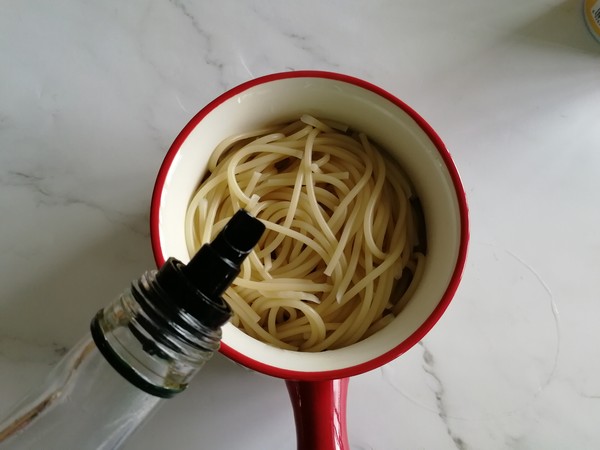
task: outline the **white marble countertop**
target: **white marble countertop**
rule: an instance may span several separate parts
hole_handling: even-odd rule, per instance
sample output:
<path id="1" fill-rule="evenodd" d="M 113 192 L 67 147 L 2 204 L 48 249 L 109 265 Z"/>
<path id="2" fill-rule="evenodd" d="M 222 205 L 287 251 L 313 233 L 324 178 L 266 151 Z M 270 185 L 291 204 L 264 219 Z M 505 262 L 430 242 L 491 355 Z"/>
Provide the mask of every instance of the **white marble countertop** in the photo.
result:
<path id="1" fill-rule="evenodd" d="M 153 263 L 149 239 L 149 202 L 156 172 L 170 143 L 195 112 L 223 91 L 255 76 L 293 69 L 320 69 L 346 73 L 374 82 L 407 102 L 431 123 L 447 144 L 461 172 L 470 203 L 472 236 L 469 261 L 462 286 L 444 317 L 421 343 L 386 367 L 351 379 L 348 410 L 349 435 L 352 449 L 600 449 L 600 326 L 600 157 L 600 44 L 586 30 L 579 1 L 542 0 L 374 1 L 237 2 L 233 1 L 103 2 L 9 0 L 0 6 L 0 412 L 42 379 L 51 365 L 86 331 L 90 317 Z M 200 449 L 295 449 L 293 417 L 283 382 L 239 368 L 218 354 L 184 395 L 167 402 L 143 429 L 126 444 L 126 450 Z"/>

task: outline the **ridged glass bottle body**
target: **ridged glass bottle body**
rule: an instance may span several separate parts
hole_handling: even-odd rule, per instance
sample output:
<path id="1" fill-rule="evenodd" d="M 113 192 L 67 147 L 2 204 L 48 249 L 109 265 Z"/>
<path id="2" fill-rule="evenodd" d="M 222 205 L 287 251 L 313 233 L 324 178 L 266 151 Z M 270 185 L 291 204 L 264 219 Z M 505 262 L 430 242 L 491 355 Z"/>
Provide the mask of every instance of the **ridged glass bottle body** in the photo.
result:
<path id="1" fill-rule="evenodd" d="M 4 419 L 0 419 L 0 449 L 20 450 L 31 449 L 57 450 L 116 449 L 143 423 L 163 400 L 181 391 L 219 347 L 220 330 L 210 330 L 181 310 L 172 310 L 156 282 L 155 271 L 145 274 L 114 302 L 98 313 L 92 324 L 92 333 L 84 337 L 53 369 L 42 386 L 31 393 L 12 409 Z"/>
<path id="2" fill-rule="evenodd" d="M 46 449 L 50 450 L 69 449 L 117 449 L 135 429 L 143 422 L 162 400 L 141 390 L 122 377 L 104 358 L 89 335 L 77 344 L 59 363 L 49 375 L 41 391 L 33 392 L 14 408 L 6 420 L 0 423 L 0 448 L 13 450 Z"/>

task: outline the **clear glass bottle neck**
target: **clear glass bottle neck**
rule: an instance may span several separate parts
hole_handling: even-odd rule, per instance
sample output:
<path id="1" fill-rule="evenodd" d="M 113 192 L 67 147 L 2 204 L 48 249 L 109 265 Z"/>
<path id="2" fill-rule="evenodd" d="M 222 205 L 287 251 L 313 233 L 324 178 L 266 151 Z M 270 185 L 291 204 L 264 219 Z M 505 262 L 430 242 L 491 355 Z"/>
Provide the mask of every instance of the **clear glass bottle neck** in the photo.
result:
<path id="1" fill-rule="evenodd" d="M 153 395 L 161 397 L 170 397 L 183 390 L 192 378 L 220 346 L 221 328 L 213 329 L 207 327 L 183 309 L 175 307 L 165 295 L 156 279 L 157 271 L 149 271 L 133 282 L 131 288 L 118 299 L 97 314 L 91 323 L 92 335 L 97 346 L 107 360 L 120 374 L 137 387 Z"/>

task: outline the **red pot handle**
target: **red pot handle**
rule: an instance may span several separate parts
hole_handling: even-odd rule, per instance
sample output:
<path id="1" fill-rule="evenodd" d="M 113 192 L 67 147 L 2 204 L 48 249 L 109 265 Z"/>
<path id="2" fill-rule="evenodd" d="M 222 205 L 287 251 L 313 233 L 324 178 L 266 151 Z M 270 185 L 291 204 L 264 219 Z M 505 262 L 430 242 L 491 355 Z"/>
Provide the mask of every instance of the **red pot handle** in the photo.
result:
<path id="1" fill-rule="evenodd" d="M 349 378 L 321 381 L 303 381 L 285 380 L 293 408 L 296 427 L 297 443 L 297 450 L 349 450 L 346 421 L 347 393 Z"/>

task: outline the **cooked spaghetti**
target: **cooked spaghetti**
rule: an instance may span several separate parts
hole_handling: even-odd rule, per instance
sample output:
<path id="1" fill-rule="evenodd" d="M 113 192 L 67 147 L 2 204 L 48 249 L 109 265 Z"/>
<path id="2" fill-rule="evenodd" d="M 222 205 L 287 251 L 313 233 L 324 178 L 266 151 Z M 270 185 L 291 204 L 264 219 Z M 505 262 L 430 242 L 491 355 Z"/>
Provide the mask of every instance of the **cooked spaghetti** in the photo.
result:
<path id="1" fill-rule="evenodd" d="M 266 231 L 258 245 L 243 265 L 241 273 L 224 295 L 234 312 L 232 323 L 250 336 L 283 349 L 306 351 L 318 351 L 343 347 L 365 338 L 390 323 L 410 298 L 422 270 L 424 254 L 419 249 L 418 215 L 411 207 L 412 190 L 407 178 L 395 162 L 360 133 L 356 133 L 339 124 L 305 115 L 298 121 L 286 125 L 269 127 L 226 139 L 214 151 L 208 163 L 208 173 L 189 203 L 185 232 L 188 251 L 192 256 L 202 244 L 211 240 L 238 209 L 243 208 L 260 219 L 266 226 Z"/>

